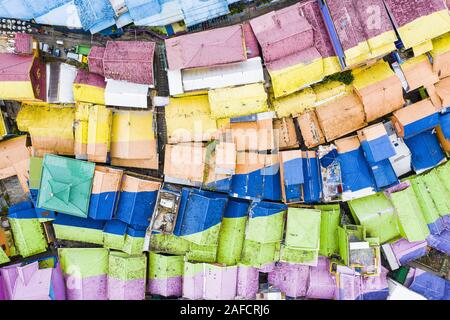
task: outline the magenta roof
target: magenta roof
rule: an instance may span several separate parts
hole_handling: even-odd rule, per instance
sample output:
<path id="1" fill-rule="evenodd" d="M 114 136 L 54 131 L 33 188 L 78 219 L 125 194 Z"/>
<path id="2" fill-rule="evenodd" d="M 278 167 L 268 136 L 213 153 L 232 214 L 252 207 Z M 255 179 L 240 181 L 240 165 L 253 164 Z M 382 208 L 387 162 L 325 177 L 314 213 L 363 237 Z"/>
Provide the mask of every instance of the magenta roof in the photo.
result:
<path id="1" fill-rule="evenodd" d="M 303 64 L 307 64 L 307 63 L 316 59 L 320 59 L 322 57 L 318 50 L 314 46 L 307 49 L 297 53 L 293 54 L 282 59 L 277 60 L 267 63 L 266 64 L 267 69 L 271 70 L 278 70 L 302 63 Z"/>
<path id="2" fill-rule="evenodd" d="M 34 60 L 34 56 L 21 56 L 13 54 L 5 53 L 0 53 L 0 81 L 29 81 L 31 68 Z"/>
<path id="3" fill-rule="evenodd" d="M 30 34 L 22 33 L 16 33 L 15 38 L 15 52 L 19 54 L 31 54 L 32 52 L 32 43 L 33 39 L 31 35 Z"/>
<path id="4" fill-rule="evenodd" d="M 126 81 L 134 83 L 152 85 L 154 84 L 153 69 L 153 61 L 156 43 L 148 41 L 108 41 L 107 44 L 103 59 L 103 63 L 104 77 L 112 79 Z"/>
<path id="5" fill-rule="evenodd" d="M 401 27 L 408 23 L 413 21 L 420 17 L 432 14 L 432 13 L 446 9 L 445 1 L 439 0 L 384 0 L 385 3 L 389 11 L 393 17 L 394 22 L 397 27 Z"/>
<path id="6" fill-rule="evenodd" d="M 244 33 L 245 43 L 247 51 L 247 58 L 253 58 L 261 55 L 258 42 L 250 24 L 247 22 L 242 25 L 242 26 Z"/>
<path id="7" fill-rule="evenodd" d="M 343 49 L 347 50 L 356 46 L 360 43 L 379 35 L 385 32 L 393 30 L 393 27 L 383 3 L 383 0 L 327 0 L 327 4 L 337 33 Z M 376 18 L 379 18 L 380 23 L 375 25 L 372 17 L 375 12 L 380 14 Z"/>
<path id="8" fill-rule="evenodd" d="M 300 4 L 300 8 L 306 18 L 311 25 L 313 29 L 314 33 L 314 45 L 322 57 L 326 58 L 336 56 L 327 28 L 324 22 L 318 1 L 314 0 L 311 0 Z"/>
<path id="9" fill-rule="evenodd" d="M 105 51 L 105 47 L 93 46 L 88 56 L 88 60 L 89 72 L 94 73 L 102 75 L 104 74 L 103 67 L 103 59 Z"/>
<path id="10" fill-rule="evenodd" d="M 314 35 L 312 27 L 305 17 L 302 14 L 298 5 L 294 5 L 277 11 L 274 11 L 256 18 L 250 21 L 253 30 L 262 48 L 264 59 L 266 63 L 294 54 L 311 47 L 314 45 Z"/>
<path id="11" fill-rule="evenodd" d="M 215 29 L 192 34 L 184 35 L 166 40 L 166 48 L 169 68 L 173 70 L 201 67 L 206 67 L 223 64 L 244 61 L 248 58 L 244 49 L 243 32 L 241 25 L 234 25 L 228 27 Z"/>
<path id="12" fill-rule="evenodd" d="M 74 83 L 78 84 L 82 84 L 105 88 L 106 86 L 105 78 L 103 76 L 93 73 L 87 71 L 82 69 L 79 69 L 75 80 Z"/>

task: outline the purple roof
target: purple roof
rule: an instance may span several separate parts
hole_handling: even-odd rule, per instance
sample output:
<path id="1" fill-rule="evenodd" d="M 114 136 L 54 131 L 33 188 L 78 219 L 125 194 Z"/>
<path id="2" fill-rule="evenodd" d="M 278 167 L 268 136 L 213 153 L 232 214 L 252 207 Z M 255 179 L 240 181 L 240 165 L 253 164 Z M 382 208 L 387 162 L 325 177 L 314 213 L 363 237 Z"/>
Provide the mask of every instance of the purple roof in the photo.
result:
<path id="1" fill-rule="evenodd" d="M 106 84 L 105 79 L 103 76 L 81 69 L 79 69 L 75 80 L 74 83 L 78 84 L 82 84 L 94 86 L 104 88 L 106 88 Z"/>
<path id="2" fill-rule="evenodd" d="M 154 84 L 153 69 L 153 61 L 156 43 L 148 41 L 108 41 L 107 44 L 103 59 L 103 67 L 105 77 L 110 79 L 126 81 L 134 83 L 152 85 Z"/>
<path id="3" fill-rule="evenodd" d="M 390 12 L 397 27 L 401 27 L 423 16 L 426 16 L 438 11 L 446 9 L 444 1 L 440 0 L 384 0 L 385 3 Z"/>
<path id="4" fill-rule="evenodd" d="M 30 71 L 34 60 L 34 56 L 21 56 L 13 54 L 5 53 L 0 53 L 0 81 L 30 81 Z"/>
<path id="5" fill-rule="evenodd" d="M 173 70 L 201 67 L 207 67 L 229 63 L 245 61 L 247 57 L 244 47 L 243 31 L 241 25 L 235 25 L 227 27 L 221 28 L 185 35 L 166 40 L 166 48 L 169 68 Z"/>
<path id="6" fill-rule="evenodd" d="M 88 61 L 89 71 L 92 73 L 101 74 L 99 75 L 104 75 L 103 66 L 103 59 L 105 51 L 105 47 L 93 46 L 88 56 Z"/>

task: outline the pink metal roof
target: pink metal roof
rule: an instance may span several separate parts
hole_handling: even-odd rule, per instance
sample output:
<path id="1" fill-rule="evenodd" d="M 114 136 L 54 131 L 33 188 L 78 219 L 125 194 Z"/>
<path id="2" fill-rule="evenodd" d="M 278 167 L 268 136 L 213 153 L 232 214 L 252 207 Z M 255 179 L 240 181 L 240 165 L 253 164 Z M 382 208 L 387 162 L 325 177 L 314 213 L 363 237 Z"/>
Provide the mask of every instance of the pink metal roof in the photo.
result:
<path id="1" fill-rule="evenodd" d="M 297 53 L 293 54 L 282 59 L 280 59 L 267 63 L 266 62 L 266 66 L 270 71 L 279 70 L 292 66 L 299 64 L 306 64 L 316 59 L 320 59 L 322 57 L 318 50 L 314 46 L 307 49 Z"/>
<path id="2" fill-rule="evenodd" d="M 261 55 L 261 53 L 259 47 L 258 41 L 252 29 L 250 24 L 247 22 L 245 23 L 244 23 L 242 27 L 243 27 L 245 42 L 246 47 L 247 51 L 247 58 L 253 58 Z"/>
<path id="3" fill-rule="evenodd" d="M 88 59 L 88 64 L 89 70 L 90 72 L 102 75 L 104 74 L 103 67 L 103 59 L 105 51 L 105 47 L 93 46 L 89 54 Z"/>
<path id="4" fill-rule="evenodd" d="M 106 86 L 105 78 L 103 76 L 81 69 L 79 69 L 76 77 L 74 83 L 81 84 L 89 85 L 98 87 L 105 88 Z"/>
<path id="5" fill-rule="evenodd" d="M 311 47 L 314 45 L 314 35 L 312 26 L 303 15 L 298 4 L 280 10 L 271 12 L 251 20 L 250 23 L 258 41 L 262 48 L 264 59 L 266 63 L 294 54 Z"/>
<path id="6" fill-rule="evenodd" d="M 210 30 L 197 33 L 184 35 L 166 40 L 166 46 L 169 68 L 173 70 L 201 67 L 206 67 L 223 64 L 244 61 L 248 58 L 244 49 L 243 31 L 241 25 L 234 25 L 228 27 Z"/>
<path id="7" fill-rule="evenodd" d="M 104 76 L 107 78 L 141 84 L 153 85 L 154 81 L 153 72 L 153 61 L 156 43 L 147 41 L 108 41 L 103 59 Z"/>
<path id="8" fill-rule="evenodd" d="M 34 58 L 34 56 L 21 56 L 13 54 L 5 53 L 0 53 L 0 81 L 30 81 L 30 73 Z"/>

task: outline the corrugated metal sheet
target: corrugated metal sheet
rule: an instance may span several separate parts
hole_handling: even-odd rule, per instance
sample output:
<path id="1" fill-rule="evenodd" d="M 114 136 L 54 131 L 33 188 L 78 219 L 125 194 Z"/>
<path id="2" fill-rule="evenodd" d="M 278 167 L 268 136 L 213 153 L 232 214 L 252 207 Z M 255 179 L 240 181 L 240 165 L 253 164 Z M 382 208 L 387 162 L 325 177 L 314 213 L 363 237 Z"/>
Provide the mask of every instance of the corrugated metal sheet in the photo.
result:
<path id="1" fill-rule="evenodd" d="M 95 33 L 103 30 L 115 24 L 115 13 L 110 1 L 106 0 L 74 0 L 77 7 L 83 28 L 92 32 L 90 33 Z"/>
<path id="2" fill-rule="evenodd" d="M 247 57 L 244 50 L 243 31 L 240 25 L 233 26 L 206 31 L 177 37 L 166 40 L 166 46 L 169 69 L 183 69 L 199 67 L 208 67 L 221 64 L 244 61 Z"/>
<path id="3" fill-rule="evenodd" d="M 124 82 L 125 81 L 108 80 L 105 91 L 105 101 L 106 105 L 113 106 L 125 107 L 138 108 L 148 108 L 148 99 L 149 87 L 146 85 Z"/>
<path id="4" fill-rule="evenodd" d="M 185 91 L 192 91 L 206 89 L 210 89 L 233 86 L 255 83 L 264 81 L 263 66 L 262 68 L 261 58 L 257 57 L 243 62 L 208 68 L 199 68 L 184 70 L 182 72 L 182 78 L 183 86 Z"/>
<path id="5" fill-rule="evenodd" d="M 268 111 L 267 94 L 262 83 L 256 83 L 258 84 L 253 84 L 235 87 L 216 89 L 209 91 L 209 99 L 211 107 L 211 111 L 212 117 L 216 119 L 225 118 L 230 118 L 242 116 Z"/>
<path id="6" fill-rule="evenodd" d="M 156 43 L 148 41 L 108 41 L 103 59 L 104 74 L 106 78 L 131 82 L 134 83 L 152 85 L 154 84 L 153 67 L 153 61 Z"/>
<path id="7" fill-rule="evenodd" d="M 191 0 L 189 1 L 180 1 L 181 8 L 184 14 L 184 19 L 186 26 L 190 26 L 230 13 L 228 6 L 227 0 Z"/>

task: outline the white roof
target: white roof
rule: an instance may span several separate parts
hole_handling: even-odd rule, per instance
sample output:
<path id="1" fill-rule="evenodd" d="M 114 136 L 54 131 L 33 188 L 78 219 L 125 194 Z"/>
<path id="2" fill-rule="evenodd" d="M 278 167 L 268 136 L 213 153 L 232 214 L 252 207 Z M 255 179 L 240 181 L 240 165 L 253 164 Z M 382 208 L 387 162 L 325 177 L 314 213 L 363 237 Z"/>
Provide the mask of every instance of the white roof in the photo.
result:
<path id="1" fill-rule="evenodd" d="M 388 279 L 389 295 L 387 299 L 388 300 L 427 300 L 425 297 L 411 290 L 397 282 L 391 279 Z"/>
<path id="2" fill-rule="evenodd" d="M 77 68 L 71 65 L 63 63 L 47 63 L 46 67 L 47 69 L 47 102 L 52 103 L 74 103 L 73 86 L 77 73 Z"/>
<path id="3" fill-rule="evenodd" d="M 109 106 L 129 107 L 136 108 L 148 108 L 148 97 L 149 87 L 148 85 L 138 84 L 122 81 L 107 79 L 107 85 L 105 91 L 105 104 Z"/>
<path id="4" fill-rule="evenodd" d="M 198 68 L 182 70 L 182 77 L 183 87 L 185 91 L 192 91 L 206 89 L 211 89 L 255 83 L 264 82 L 264 75 L 260 56 L 245 61 L 224 65 L 205 68 Z"/>

